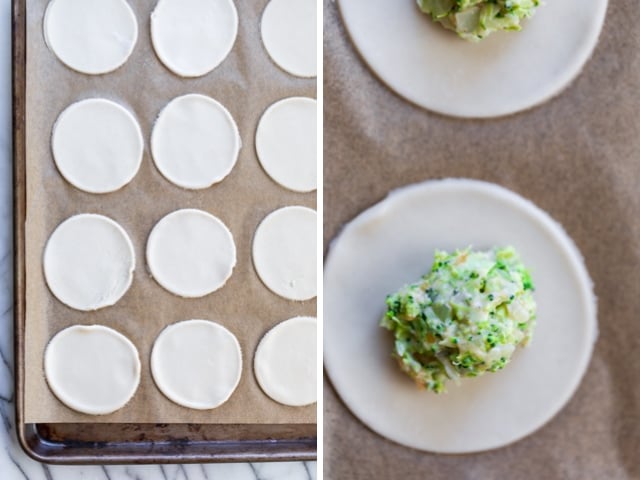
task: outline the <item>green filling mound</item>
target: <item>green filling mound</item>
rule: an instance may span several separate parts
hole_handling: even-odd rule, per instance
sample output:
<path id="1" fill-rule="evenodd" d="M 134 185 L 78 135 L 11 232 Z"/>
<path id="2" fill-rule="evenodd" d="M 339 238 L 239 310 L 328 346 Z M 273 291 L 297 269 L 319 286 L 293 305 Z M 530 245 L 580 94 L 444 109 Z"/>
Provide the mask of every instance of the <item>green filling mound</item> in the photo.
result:
<path id="1" fill-rule="evenodd" d="M 476 42 L 484 38 L 493 32 L 501 30 L 513 30 L 517 31 L 521 29 L 521 21 L 532 16 L 540 4 L 540 0 L 416 0 L 421 11 L 432 16 L 433 20 L 441 23 L 445 28 L 455 31 L 464 39 Z"/>
<path id="2" fill-rule="evenodd" d="M 451 253 L 436 251 L 432 269 L 419 282 L 406 286 L 386 299 L 387 310 L 380 325 L 394 333 L 395 339 L 393 354 L 403 371 L 412 377 L 418 385 L 436 393 L 444 392 L 447 379 L 458 380 L 463 377 L 473 377 L 505 368 L 516 348 L 529 342 L 535 326 L 536 306 L 532 293 L 534 289 L 530 274 L 512 246 L 483 252 L 466 249 Z"/>

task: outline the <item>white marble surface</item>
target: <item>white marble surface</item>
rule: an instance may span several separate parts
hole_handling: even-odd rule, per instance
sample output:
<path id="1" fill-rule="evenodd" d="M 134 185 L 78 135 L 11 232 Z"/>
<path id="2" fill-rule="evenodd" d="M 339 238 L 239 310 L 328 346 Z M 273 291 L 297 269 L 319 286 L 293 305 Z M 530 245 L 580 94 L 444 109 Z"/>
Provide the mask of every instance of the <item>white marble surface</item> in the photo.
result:
<path id="1" fill-rule="evenodd" d="M 117 466 L 49 466 L 33 461 L 23 452 L 16 439 L 14 422 L 13 360 L 12 249 L 12 175 L 11 138 L 12 134 L 11 115 L 11 0 L 0 0 L 0 417 L 0 480 L 24 479 L 33 480 L 68 480 L 83 479 L 118 480 L 122 479 L 145 480 L 165 479 L 174 480 L 211 480 L 215 479 L 252 480 L 316 480 L 316 462 L 308 462 L 236 464 Z"/>

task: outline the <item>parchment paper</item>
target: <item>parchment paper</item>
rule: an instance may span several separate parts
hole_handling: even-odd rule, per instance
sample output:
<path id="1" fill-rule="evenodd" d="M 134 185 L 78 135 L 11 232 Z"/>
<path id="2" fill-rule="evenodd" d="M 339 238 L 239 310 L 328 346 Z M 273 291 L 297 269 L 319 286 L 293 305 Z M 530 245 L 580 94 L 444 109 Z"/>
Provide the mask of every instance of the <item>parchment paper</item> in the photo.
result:
<path id="1" fill-rule="evenodd" d="M 324 127 L 324 251 L 341 226 L 400 186 L 427 179 L 450 177 L 470 177 L 496 182 L 532 200 L 561 222 L 583 253 L 599 299 L 599 338 L 589 370 L 572 401 L 540 431 L 511 446 L 487 453 L 454 456 L 436 455 L 404 448 L 376 435 L 348 412 L 326 379 L 324 393 L 324 477 L 331 480 L 376 479 L 485 480 L 554 479 L 640 479 L 640 470 L 640 332 L 640 115 L 640 38 L 637 27 L 637 3 L 631 0 L 611 0 L 608 18 L 595 55 L 576 82 L 559 97 L 534 110 L 499 120 L 467 121 L 443 117 L 412 106 L 382 85 L 370 72 L 350 44 L 334 2 L 325 0 L 324 87 L 325 122 Z"/>
<path id="2" fill-rule="evenodd" d="M 155 0 L 129 1 L 139 21 L 139 37 L 131 58 L 118 71 L 100 76 L 81 75 L 65 67 L 47 48 L 42 35 L 42 19 L 47 0 L 29 1 L 27 11 L 27 186 L 26 267 L 27 282 L 25 420 L 29 422 L 268 423 L 316 423 L 316 405 L 296 409 L 275 403 L 260 390 L 252 371 L 253 354 L 260 338 L 276 323 L 296 315 L 315 315 L 317 302 L 290 302 L 274 295 L 259 281 L 251 261 L 251 241 L 258 223 L 271 211 L 289 204 L 315 207 L 316 195 L 289 192 L 272 181 L 260 167 L 255 152 L 254 137 L 259 116 L 275 100 L 296 95 L 316 97 L 315 79 L 297 79 L 280 70 L 269 58 L 262 45 L 259 32 L 260 16 L 268 0 L 235 0 L 239 15 L 239 33 L 231 54 L 215 71 L 199 79 L 181 79 L 165 68 L 153 53 L 149 30 L 149 19 Z M 51 296 L 43 277 L 41 261 L 45 241 L 58 224 L 71 215 L 84 212 L 99 213 L 113 218 L 130 234 L 138 259 L 132 287 L 116 305 L 91 313 L 73 311 Z M 109 98 L 130 109 L 140 123 L 145 140 L 145 154 L 140 171 L 133 181 L 118 192 L 102 195 L 83 193 L 65 182 L 55 167 L 50 148 L 51 129 L 59 113 L 72 102 L 96 96 Z M 43 351 L 50 338 L 58 331 L 73 324 L 101 324 L 114 328 L 132 340 L 141 355 L 142 371 L 141 385 L 131 402 L 113 415 L 91 416 L 73 412 L 56 399 L 48 388 L 43 373 Z M 176 96 L 188 93 L 204 93 L 226 105 L 238 125 L 243 144 L 236 167 L 222 183 L 202 191 L 186 191 L 166 181 L 154 166 L 148 148 L 153 122 L 164 105 Z M 156 388 L 149 370 L 149 355 L 154 340 L 164 327 L 178 320 L 210 319 L 225 325 L 238 337 L 243 351 L 243 369 L 240 384 L 228 402 L 214 410 L 196 411 L 173 404 Z M 203 209 L 219 217 L 231 230 L 236 241 L 238 261 L 230 281 L 220 290 L 201 299 L 181 299 L 164 290 L 149 276 L 144 255 L 147 237 L 155 223 L 172 210 L 188 207 Z"/>

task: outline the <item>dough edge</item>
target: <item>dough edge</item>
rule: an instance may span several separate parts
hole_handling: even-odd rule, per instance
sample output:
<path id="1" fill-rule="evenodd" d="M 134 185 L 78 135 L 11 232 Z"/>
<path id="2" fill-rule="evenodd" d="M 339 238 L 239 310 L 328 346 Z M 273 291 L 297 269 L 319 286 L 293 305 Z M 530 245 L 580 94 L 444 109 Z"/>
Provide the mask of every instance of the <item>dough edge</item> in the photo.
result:
<path id="1" fill-rule="evenodd" d="M 44 365 L 45 379 L 49 387 L 59 401 L 68 407 L 78 412 L 93 415 L 107 415 L 115 412 L 125 407 L 133 397 L 138 390 L 141 379 L 141 365 L 139 351 L 132 341 L 123 334 L 116 330 L 102 325 L 95 324 L 93 325 L 73 325 L 65 328 L 59 331 L 50 339 L 45 348 L 44 357 Z M 65 396 L 51 380 L 49 360 L 52 354 L 50 348 L 55 339 L 64 332 L 70 334 L 79 330 L 102 331 L 119 339 L 130 348 L 134 355 L 135 362 L 136 382 L 129 396 L 121 405 L 109 410 L 104 410 L 85 408 L 81 405 L 68 400 L 62 400 Z"/>
<path id="2" fill-rule="evenodd" d="M 237 264 L 237 249 L 233 235 L 231 231 L 222 220 L 206 211 L 194 208 L 183 208 L 168 213 L 155 223 L 148 237 L 145 252 L 147 264 L 149 272 L 155 281 L 163 288 L 167 291 L 177 296 L 184 298 L 201 298 L 223 288 L 231 277 Z M 233 247 L 234 256 L 229 273 L 221 284 L 213 290 L 201 295 L 193 295 L 176 292 L 157 277 L 152 266 L 154 262 L 151 259 L 149 250 L 154 233 L 157 235 L 156 227 L 169 216 L 182 213 L 195 213 L 199 215 L 204 216 L 208 219 L 215 219 L 216 223 L 222 226 L 227 233 Z"/>
<path id="3" fill-rule="evenodd" d="M 130 15 L 130 19 L 133 19 L 134 31 L 134 39 L 127 54 L 121 63 L 107 70 L 93 71 L 82 70 L 70 65 L 61 58 L 51 44 L 48 33 L 48 25 L 50 9 L 57 0 L 50 0 L 45 9 L 42 26 L 45 43 L 49 49 L 59 61 L 72 70 L 79 73 L 87 75 L 101 75 L 111 73 L 122 67 L 129 59 L 138 41 L 139 33 L 137 18 L 130 5 L 126 0 L 121 0 L 121 3 L 125 5 Z"/>
<path id="4" fill-rule="evenodd" d="M 211 410 L 220 407 L 228 401 L 236 390 L 242 377 L 243 366 L 242 349 L 240 344 L 234 333 L 221 324 L 212 320 L 196 319 L 176 321 L 165 327 L 158 335 L 154 341 L 151 350 L 150 370 L 154 383 L 164 396 L 174 403 L 178 405 L 196 410 Z M 184 326 L 197 325 L 195 324 L 205 325 L 223 330 L 228 337 L 232 338 L 235 346 L 238 360 L 238 372 L 236 380 L 233 386 L 225 398 L 213 406 L 205 406 L 193 403 L 183 399 L 176 395 L 163 385 L 162 374 L 157 372 L 162 370 L 157 364 L 156 344 L 164 335 L 168 335 L 177 329 Z"/>
<path id="5" fill-rule="evenodd" d="M 261 132 L 261 126 L 264 119 L 268 117 L 269 113 L 280 106 L 295 102 L 312 103 L 317 110 L 317 99 L 311 97 L 297 96 L 283 98 L 272 103 L 262 114 L 258 122 L 255 137 L 255 147 L 258 160 L 262 168 L 273 181 L 284 188 L 291 191 L 301 193 L 309 193 L 317 190 L 317 177 L 314 187 L 310 189 L 304 188 L 293 187 L 290 185 L 286 185 L 274 176 L 267 165 L 270 163 L 263 160 L 264 152 L 261 147 L 261 141 L 258 139 Z M 317 157 L 316 159 L 316 168 L 317 166 Z"/>
<path id="6" fill-rule="evenodd" d="M 316 330 L 316 341 L 317 339 L 317 318 L 308 316 L 296 316 L 283 321 L 275 325 L 265 333 L 259 342 L 254 355 L 253 367 L 254 371 L 254 375 L 263 393 L 273 400 L 283 405 L 295 407 L 303 407 L 317 403 L 317 391 L 315 401 L 304 403 L 297 403 L 289 401 L 285 398 L 279 396 L 269 392 L 270 388 L 268 379 L 262 378 L 258 364 L 260 361 L 260 356 L 264 349 L 268 347 L 265 343 L 280 333 L 290 325 L 298 323 L 307 323 L 312 324 Z M 314 363 L 318 360 L 314 358 Z"/>
<path id="7" fill-rule="evenodd" d="M 109 217 L 100 214 L 90 213 L 80 213 L 71 216 L 60 222 L 49 236 L 45 245 L 42 258 L 42 267 L 44 279 L 51 294 L 59 301 L 70 308 L 80 311 L 88 312 L 95 311 L 112 306 L 122 299 L 129 290 L 133 282 L 133 276 L 135 269 L 137 260 L 133 244 L 129 236 L 122 226 L 117 222 Z M 118 298 L 113 301 L 96 307 L 80 308 L 64 301 L 55 293 L 48 278 L 46 266 L 46 258 L 51 239 L 61 226 L 71 219 L 77 219 L 78 217 L 87 218 L 98 218 L 102 221 L 105 221 L 116 228 L 125 240 L 131 257 L 131 263 L 129 271 L 127 284 L 122 293 Z"/>
<path id="8" fill-rule="evenodd" d="M 256 273 L 264 286 L 274 294 L 281 298 L 293 301 L 307 301 L 317 297 L 317 285 L 316 290 L 313 296 L 298 297 L 294 298 L 291 296 L 284 295 L 276 291 L 264 280 L 259 268 L 257 265 L 255 260 L 256 256 L 256 247 L 255 240 L 258 233 L 266 220 L 272 215 L 285 210 L 294 209 L 298 209 L 307 210 L 313 212 L 316 217 L 316 223 L 317 221 L 317 211 L 311 208 L 299 205 L 287 205 L 276 209 L 267 214 L 260 222 L 257 227 L 254 234 L 251 250 L 252 250 L 252 262 Z"/>
<path id="9" fill-rule="evenodd" d="M 152 47 L 154 52 L 162 64 L 170 71 L 176 75 L 183 78 L 199 78 L 207 75 L 220 66 L 228 57 L 236 43 L 238 35 L 239 20 L 236 6 L 234 1 L 230 0 L 225 0 L 231 5 L 235 20 L 233 31 L 233 40 L 228 47 L 222 59 L 215 65 L 204 72 L 200 71 L 193 73 L 188 73 L 176 67 L 161 48 L 156 47 L 157 37 L 158 33 L 155 32 L 157 27 L 153 27 L 157 20 L 158 15 L 156 11 L 163 0 L 158 0 L 150 16 L 150 28 L 149 26 Z"/>
<path id="10" fill-rule="evenodd" d="M 223 181 L 234 169 L 238 161 L 240 152 L 242 148 L 242 141 L 237 124 L 228 109 L 221 103 L 215 99 L 206 95 L 198 93 L 187 93 L 189 94 L 180 95 L 171 99 L 160 111 L 153 124 L 150 139 L 150 151 L 152 160 L 154 165 L 165 179 L 172 184 L 188 190 L 204 190 Z M 235 136 L 235 152 L 233 161 L 231 165 L 228 169 L 219 179 L 215 179 L 207 185 L 203 186 L 196 186 L 172 179 L 166 170 L 156 160 L 157 150 L 155 137 L 158 135 L 156 127 L 160 118 L 173 103 L 184 98 L 197 98 L 202 101 L 209 103 L 220 109 L 225 117 L 231 125 Z"/>
<path id="11" fill-rule="evenodd" d="M 109 99 L 101 97 L 93 97 L 76 101 L 67 106 L 58 116 L 52 128 L 51 143 L 51 148 L 54 162 L 58 171 L 67 182 L 76 188 L 87 193 L 98 194 L 112 193 L 120 190 L 130 183 L 136 176 L 140 169 L 144 155 L 144 139 L 139 122 L 130 110 L 119 103 Z M 55 152 L 54 145 L 54 140 L 59 123 L 63 120 L 69 110 L 82 105 L 87 105 L 94 102 L 108 104 L 123 112 L 135 128 L 140 144 L 140 152 L 136 168 L 124 183 L 116 189 L 110 189 L 96 190 L 82 186 L 72 181 L 59 166 Z"/>

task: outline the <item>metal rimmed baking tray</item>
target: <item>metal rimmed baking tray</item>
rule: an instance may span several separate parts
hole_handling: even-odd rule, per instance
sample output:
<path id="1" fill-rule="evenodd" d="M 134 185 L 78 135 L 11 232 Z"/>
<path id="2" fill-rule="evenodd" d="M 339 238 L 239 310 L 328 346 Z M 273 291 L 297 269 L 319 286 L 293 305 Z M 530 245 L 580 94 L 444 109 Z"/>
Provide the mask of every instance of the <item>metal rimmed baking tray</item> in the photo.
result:
<path id="1" fill-rule="evenodd" d="M 27 108 L 28 89 L 42 87 L 38 82 L 48 82 L 46 76 L 38 75 L 34 77 L 27 67 L 27 54 L 29 43 L 27 23 L 27 12 L 34 4 L 25 0 L 13 0 L 13 41 L 14 205 L 14 226 L 15 260 L 14 264 L 16 387 L 16 412 L 17 434 L 20 442 L 28 454 L 39 461 L 62 464 L 97 463 L 176 463 L 226 461 L 240 462 L 255 461 L 312 460 L 316 458 L 316 423 L 306 423 L 80 423 L 68 421 L 40 422 L 28 422 L 25 410 L 27 369 L 25 360 L 27 336 L 25 327 L 27 320 L 27 306 L 31 300 L 27 295 L 27 284 L 31 279 L 27 276 L 26 259 L 27 178 L 30 173 L 27 167 L 27 118 L 34 113 Z M 273 92 L 274 96 L 295 95 L 311 95 L 315 90 L 315 81 L 292 79 L 283 90 Z M 316 199 L 289 194 L 290 201 L 313 206 Z M 197 83 L 192 82 L 184 90 L 196 88 Z M 238 79 L 238 87 L 250 88 Z M 260 88 L 263 77 L 252 88 Z M 235 61 L 241 65 L 247 58 L 240 58 Z M 306 308 L 315 307 L 315 302 Z"/>

